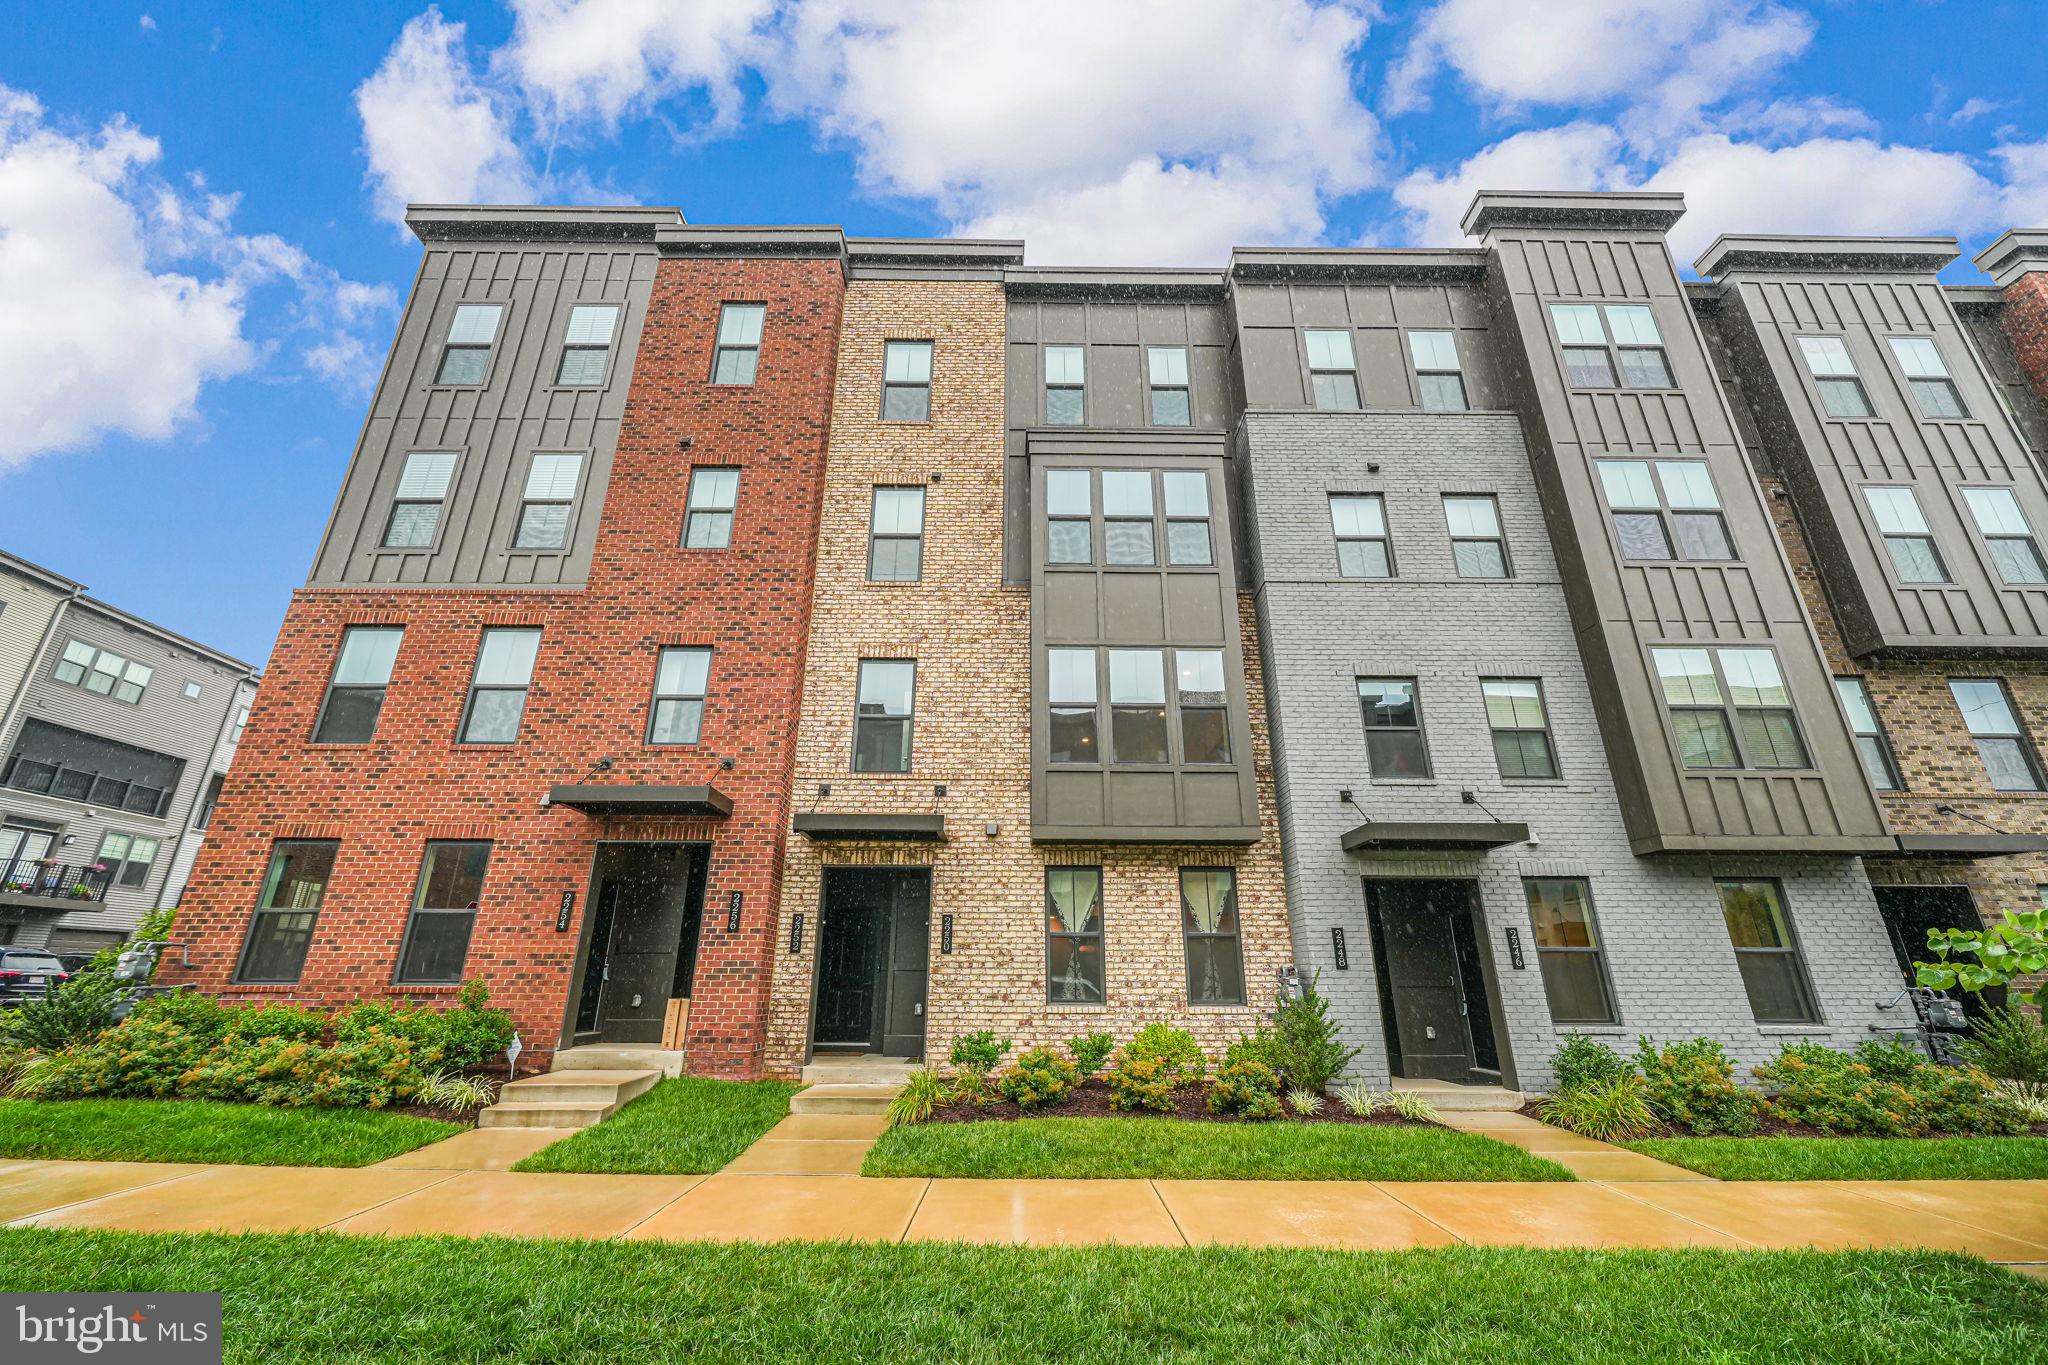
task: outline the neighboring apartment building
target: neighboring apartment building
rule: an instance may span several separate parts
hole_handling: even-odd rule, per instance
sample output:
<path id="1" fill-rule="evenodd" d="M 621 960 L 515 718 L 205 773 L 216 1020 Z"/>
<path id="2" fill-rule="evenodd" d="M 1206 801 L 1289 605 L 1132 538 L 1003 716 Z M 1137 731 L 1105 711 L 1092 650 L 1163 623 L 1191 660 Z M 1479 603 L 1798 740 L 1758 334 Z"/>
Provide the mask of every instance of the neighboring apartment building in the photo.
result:
<path id="1" fill-rule="evenodd" d="M 196 970 L 170 973 L 233 1000 L 290 999 L 330 1008 L 368 997 L 449 1003 L 464 980 L 481 978 L 514 1017 L 533 1061 L 570 1042 L 658 1044 L 675 999 L 690 1000 L 685 1048 L 695 1071 L 758 1074 L 791 763 L 843 278 L 838 230 L 692 228 L 673 209 L 417 209 L 408 220 L 427 250 L 310 581 L 293 599 L 249 736 L 179 922 Z"/>
<path id="2" fill-rule="evenodd" d="M 178 902 L 255 694 L 257 675 L 252 667 L 86 596 L 82 585 L 0 551 L 0 756 L 0 941 L 79 953 L 122 942 L 149 910 Z"/>

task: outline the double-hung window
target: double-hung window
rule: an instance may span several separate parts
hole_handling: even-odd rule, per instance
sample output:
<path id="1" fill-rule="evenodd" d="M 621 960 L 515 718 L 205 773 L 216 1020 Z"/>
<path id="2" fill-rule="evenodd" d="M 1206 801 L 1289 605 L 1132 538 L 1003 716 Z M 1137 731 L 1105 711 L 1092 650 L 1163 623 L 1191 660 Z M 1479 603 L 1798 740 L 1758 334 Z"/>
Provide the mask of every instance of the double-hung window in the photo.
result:
<path id="1" fill-rule="evenodd" d="M 1900 582 L 1906 584 L 1941 584 L 1949 582 L 1950 578 L 1913 490 L 1906 487 L 1864 487 L 1863 494 Z"/>
<path id="2" fill-rule="evenodd" d="M 1792 936 L 1779 884 L 1764 880 L 1724 880 L 1717 884 L 1725 921 L 1755 1020 L 1760 1024 L 1790 1024 L 1817 1023 L 1820 1019 L 1798 946 Z"/>
<path id="3" fill-rule="evenodd" d="M 330 744 L 361 744 L 370 742 L 374 736 L 403 635 L 402 627 L 359 626 L 346 628 L 313 737 L 314 742 Z"/>
<path id="4" fill-rule="evenodd" d="M 1048 761 L 1055 764 L 1103 762 L 1099 740 L 1097 654 L 1092 648 L 1054 648 L 1048 650 L 1047 695 L 1050 716 L 1048 730 Z"/>
<path id="5" fill-rule="evenodd" d="M 1093 563 L 1092 500 L 1090 471 L 1082 469 L 1051 469 L 1045 475 L 1047 530 L 1047 563 L 1059 565 L 1088 565 Z"/>
<path id="6" fill-rule="evenodd" d="M 853 771 L 891 773 L 911 771 L 915 662 L 911 660 L 867 660 L 859 661 L 854 735 Z"/>
<path id="7" fill-rule="evenodd" d="M 1147 351 L 1148 393 L 1151 425 L 1184 427 L 1191 425 L 1191 412 L 1188 352 L 1185 347 L 1148 347 Z"/>
<path id="8" fill-rule="evenodd" d="M 2048 573 L 2032 531 L 2011 487 L 1965 487 L 1962 492 L 1980 532 L 1984 537 L 2003 582 L 2009 585 L 2039 585 L 2048 582 Z"/>
<path id="9" fill-rule="evenodd" d="M 395 979 L 400 983 L 454 984 L 461 981 L 492 848 L 487 841 L 438 841 L 428 843 Z"/>
<path id="10" fill-rule="evenodd" d="M 1798 721 L 1774 653 L 1770 649 L 1742 647 L 1707 648 L 1657 647 L 1651 651 L 1684 766 L 1693 769 L 1740 768 L 1799 769 L 1811 766 Z M 1731 707 L 1736 721 L 1731 729 Z"/>
<path id="11" fill-rule="evenodd" d="M 94 861 L 106 869 L 109 886 L 140 888 L 145 885 L 160 846 L 156 838 L 112 831 L 104 834 Z"/>
<path id="12" fill-rule="evenodd" d="M 1189 764 L 1226 764 L 1232 761 L 1223 657 L 1221 650 L 1177 649 L 1175 655 L 1183 762 Z"/>
<path id="13" fill-rule="evenodd" d="M 1578 388 L 1607 388 L 1622 387 L 1642 389 L 1673 387 L 1673 381 L 1660 333 L 1650 306 L 1637 304 L 1551 304 L 1550 311 L 1565 362 L 1569 384 Z"/>
<path id="14" fill-rule="evenodd" d="M 878 487 L 873 490 L 868 580 L 876 582 L 917 582 L 921 575 L 925 490 L 922 486 Z"/>
<path id="15" fill-rule="evenodd" d="M 1718 495 L 1707 462 L 1691 460 L 1601 460 L 1596 462 L 1604 499 L 1610 510 L 1623 556 L 1627 560 L 1728 560 L 1734 557 Z"/>
<path id="16" fill-rule="evenodd" d="M 890 341 L 885 344 L 882 420 L 922 422 L 930 418 L 933 343 L 929 341 Z"/>
<path id="17" fill-rule="evenodd" d="M 1968 413 L 1936 343 L 1930 338 L 1913 336 L 1887 338 L 1889 346 L 1900 366 L 1917 407 L 1924 418 L 1935 420 L 1968 418 Z"/>
<path id="18" fill-rule="evenodd" d="M 1508 562 L 1495 498 L 1491 496 L 1446 495 L 1443 501 L 1457 575 L 1463 578 L 1504 578 L 1508 576 Z"/>
<path id="19" fill-rule="evenodd" d="M 692 470 L 688 493 L 683 544 L 687 548 L 725 548 L 730 545 L 740 470 L 734 468 L 699 467 Z"/>
<path id="20" fill-rule="evenodd" d="M 1208 476 L 1201 471 L 1165 471 L 1161 477 L 1166 524 L 1167 559 L 1168 565 L 1205 566 L 1213 563 Z"/>
<path id="21" fill-rule="evenodd" d="M 2038 758 L 2015 714 L 2005 684 L 1998 679 L 1950 679 L 1949 687 L 1976 747 L 1992 787 L 2000 791 L 2042 791 L 2043 777 Z"/>
<path id="22" fill-rule="evenodd" d="M 1081 425 L 1085 422 L 1085 348 L 1077 345 L 1051 345 L 1044 347 L 1045 387 L 1045 421 L 1048 426 Z"/>
<path id="23" fill-rule="evenodd" d="M 1421 408 L 1427 411 L 1465 411 L 1469 405 L 1461 369 L 1454 333 L 1450 331 L 1422 330 L 1407 333 L 1411 359 L 1414 367 Z"/>
<path id="24" fill-rule="evenodd" d="M 1103 535 L 1104 563 L 1114 566 L 1149 566 L 1155 564 L 1153 481 L 1150 471 L 1106 470 L 1101 475 L 1104 522 Z"/>
<path id="25" fill-rule="evenodd" d="M 1050 867 L 1046 869 L 1047 967 L 1049 1003 L 1058 1004 L 1102 1004 L 1106 996 L 1102 933 L 1102 875 L 1099 867 Z"/>
<path id="26" fill-rule="evenodd" d="M 53 672 L 55 680 L 132 705 L 139 704 L 153 675 L 153 667 L 114 652 L 75 639 L 68 642 Z"/>
<path id="27" fill-rule="evenodd" d="M 453 452 L 412 452 L 406 456 L 383 540 L 384 547 L 394 549 L 427 549 L 435 543 L 448 490 L 458 458 Z"/>
<path id="28" fill-rule="evenodd" d="M 491 355 L 504 309 L 499 304 L 462 304 L 456 308 L 446 338 L 436 380 L 437 384 L 447 386 L 477 386 L 484 383 L 488 373 Z"/>
<path id="29" fill-rule="evenodd" d="M 1553 1022 L 1560 1024 L 1609 1024 L 1618 1022 L 1604 964 L 1588 882 L 1580 878 L 1537 877 L 1525 879 L 1525 890 L 1544 988 Z"/>
<path id="30" fill-rule="evenodd" d="M 1547 722 L 1547 711 L 1540 681 L 1533 678 L 1482 678 L 1482 694 L 1500 776 L 1511 779 L 1555 779 L 1559 774 Z"/>
<path id="31" fill-rule="evenodd" d="M 529 468 L 514 543 L 516 549 L 560 549 L 566 545 L 572 507 L 580 476 L 583 458 L 581 454 L 536 454 Z"/>
<path id="32" fill-rule="evenodd" d="M 1357 684 L 1366 736 L 1369 777 L 1375 780 L 1394 778 L 1429 778 L 1431 770 L 1419 706 L 1417 681 L 1412 678 L 1359 678 Z"/>
<path id="33" fill-rule="evenodd" d="M 1326 410 L 1355 410 L 1361 407 L 1351 332 L 1347 330 L 1306 330 L 1303 336 L 1308 361 L 1312 403 L 1315 408 Z"/>
<path id="34" fill-rule="evenodd" d="M 1330 505 L 1339 571 L 1342 576 L 1354 578 L 1384 578 L 1392 576 L 1393 569 L 1383 498 L 1379 494 L 1363 495 L 1340 494 L 1331 496 Z"/>
<path id="35" fill-rule="evenodd" d="M 1874 410 L 1843 339 L 1835 336 L 1801 336 L 1796 339 L 1803 361 L 1814 383 L 1824 411 L 1831 417 L 1855 419 L 1874 417 Z"/>
<path id="36" fill-rule="evenodd" d="M 1894 754 L 1875 711 L 1865 681 L 1859 677 L 1847 676 L 1834 678 L 1834 684 L 1850 724 L 1851 733 L 1867 776 L 1873 788 L 1881 791 L 1898 790 L 1901 785 Z"/>
<path id="37" fill-rule="evenodd" d="M 1180 884 L 1185 956 L 1188 976 L 1189 1005 L 1242 1005 L 1245 1001 L 1244 981 L 1234 869 L 1219 867 L 1181 868 Z"/>
<path id="38" fill-rule="evenodd" d="M 1163 651 L 1155 649 L 1111 649 L 1107 651 L 1109 688 L 1112 761 L 1119 765 L 1162 765 L 1170 762 Z"/>
<path id="39" fill-rule="evenodd" d="M 339 846 L 337 841 L 276 841 L 235 977 L 236 981 L 256 983 L 295 983 L 300 976 L 325 891 L 331 881 Z"/>
<path id="40" fill-rule="evenodd" d="M 712 650 L 702 647 L 670 647 L 659 650 L 653 702 L 650 715 L 648 743 L 656 745 L 690 745 L 698 743 L 700 739 Z"/>
<path id="41" fill-rule="evenodd" d="M 541 635 L 538 628 L 493 628 L 485 629 L 464 716 L 460 742 L 474 744 L 508 744 L 517 741 Z"/>
<path id="42" fill-rule="evenodd" d="M 617 305 L 599 304 L 572 306 L 565 331 L 563 348 L 556 378 L 557 386 L 592 387 L 603 384 L 606 375 L 619 309 Z"/>
<path id="43" fill-rule="evenodd" d="M 712 383 L 731 385 L 752 385 L 756 379 L 766 306 L 759 303 L 725 303 L 721 307 L 715 348 Z"/>

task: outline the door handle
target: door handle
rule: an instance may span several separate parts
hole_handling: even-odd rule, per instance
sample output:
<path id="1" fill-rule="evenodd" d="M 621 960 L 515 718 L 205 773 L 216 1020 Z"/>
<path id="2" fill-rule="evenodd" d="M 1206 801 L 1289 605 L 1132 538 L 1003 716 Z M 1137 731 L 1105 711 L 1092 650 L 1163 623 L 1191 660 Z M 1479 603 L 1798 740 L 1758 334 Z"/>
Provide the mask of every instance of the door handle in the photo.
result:
<path id="1" fill-rule="evenodd" d="M 925 1007 L 922 1001 L 913 1003 L 913 1012 L 915 1016 L 923 1016 Z"/>

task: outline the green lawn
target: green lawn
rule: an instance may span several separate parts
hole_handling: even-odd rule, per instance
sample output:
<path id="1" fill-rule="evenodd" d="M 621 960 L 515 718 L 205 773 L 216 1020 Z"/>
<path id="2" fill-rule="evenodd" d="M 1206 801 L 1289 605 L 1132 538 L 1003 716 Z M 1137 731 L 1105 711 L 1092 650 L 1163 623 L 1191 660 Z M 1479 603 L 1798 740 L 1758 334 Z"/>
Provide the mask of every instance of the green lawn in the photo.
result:
<path id="1" fill-rule="evenodd" d="M 293 1108 L 183 1100 L 106 1099 L 51 1102 L 0 1099 L 0 1157 L 21 1158 L 246 1164 L 253 1165 L 357 1167 L 393 1157 L 463 1131 L 462 1125 L 408 1115 L 361 1109 Z"/>
<path id="2" fill-rule="evenodd" d="M 1127 1118 L 1048 1118 L 901 1126 L 888 1130 L 866 1157 L 862 1173 L 869 1176 L 937 1176 L 1003 1178 L 1138 1178 L 1350 1180 L 1564 1181 L 1574 1179 L 1563 1167 L 1483 1136 L 1437 1128 L 1321 1123 L 1226 1124 Z"/>
<path id="3" fill-rule="evenodd" d="M 330 1235 L 163 1235 L 0 1229 L 0 1258 L 9 1291 L 221 1291 L 227 1361 L 336 1362 L 713 1360 L 904 1361 L 1397 1361 L 1412 1365 L 1442 1362 L 1850 1361 L 1939 1363 L 2034 1359 L 2048 1331 L 2048 1287 L 1969 1258 L 1946 1254 L 1673 1251 L 1543 1252 L 1467 1248 L 1392 1253 L 1104 1248 L 1052 1250 L 950 1245 L 734 1244 L 346 1238 Z"/>
<path id="4" fill-rule="evenodd" d="M 1644 1140 L 1623 1145 L 1650 1156 L 1724 1180 L 1755 1181 L 1812 1180 L 2001 1179 L 2048 1179 L 2048 1139 L 2021 1137 L 1915 1139 L 1762 1137 L 1758 1138 L 1683 1138 Z"/>
<path id="5" fill-rule="evenodd" d="M 696 1078 L 666 1079 L 601 1124 L 545 1148 L 513 1166 L 517 1171 L 676 1174 L 713 1172 L 723 1167 L 788 1113 L 790 1098 L 800 1087 L 776 1081 L 738 1082 Z"/>

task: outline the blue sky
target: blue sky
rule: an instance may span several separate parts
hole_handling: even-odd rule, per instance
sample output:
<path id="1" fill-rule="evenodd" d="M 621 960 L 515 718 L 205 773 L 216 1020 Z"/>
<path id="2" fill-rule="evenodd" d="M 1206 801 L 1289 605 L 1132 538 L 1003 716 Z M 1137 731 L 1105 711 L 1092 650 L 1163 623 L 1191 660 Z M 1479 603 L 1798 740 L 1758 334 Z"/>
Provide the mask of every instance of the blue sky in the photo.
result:
<path id="1" fill-rule="evenodd" d="M 696 222 L 842 222 L 852 233 L 1021 235 L 1033 262 L 1217 264 L 1234 242 L 1454 243 L 1458 214 L 1476 187 L 1683 188 L 1691 209 L 1672 241 L 1683 264 L 1718 231 L 1955 232 L 1967 256 L 2007 226 L 2048 224 L 2048 95 L 2038 54 L 2043 3 L 1775 3 L 1765 0 L 1445 0 L 1420 6 L 1308 0 L 773 0 L 504 0 L 498 3 L 28 5 L 0 12 L 0 494 L 7 549 L 86 582 L 100 597 L 258 662 L 314 552 L 419 253 L 395 220 L 407 200 L 631 201 L 679 205 Z"/>

